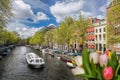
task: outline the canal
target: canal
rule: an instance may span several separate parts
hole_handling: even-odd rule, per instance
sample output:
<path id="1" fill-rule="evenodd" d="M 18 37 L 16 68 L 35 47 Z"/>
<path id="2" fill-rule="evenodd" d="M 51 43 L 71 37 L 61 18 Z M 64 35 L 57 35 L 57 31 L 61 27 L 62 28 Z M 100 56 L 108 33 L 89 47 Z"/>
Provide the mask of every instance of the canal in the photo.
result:
<path id="1" fill-rule="evenodd" d="M 18 47 L 17 47 L 14 49 L 5 57 L 0 61 L 0 80 L 75 80 L 73 75 L 72 74 L 70 70 L 64 63 L 64 62 L 61 61 L 56 59 L 49 56 L 44 57 L 46 63 L 44 68 L 42 69 L 34 69 L 28 66 L 26 62 L 25 55 L 26 53 L 33 52 L 37 53 L 38 55 L 42 57 L 41 53 L 39 51 L 32 49 L 28 47 L 22 46 Z"/>

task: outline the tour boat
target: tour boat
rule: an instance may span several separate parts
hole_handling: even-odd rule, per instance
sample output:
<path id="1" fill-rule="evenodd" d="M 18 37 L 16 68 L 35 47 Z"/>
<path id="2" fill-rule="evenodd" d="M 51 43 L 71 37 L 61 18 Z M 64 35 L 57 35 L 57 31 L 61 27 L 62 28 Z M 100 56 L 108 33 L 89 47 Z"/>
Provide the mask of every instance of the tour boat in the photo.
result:
<path id="1" fill-rule="evenodd" d="M 37 54 L 30 52 L 32 53 L 28 53 L 26 54 L 26 58 L 28 65 L 30 65 L 36 68 L 44 67 L 45 62 L 43 58 L 39 57 Z"/>

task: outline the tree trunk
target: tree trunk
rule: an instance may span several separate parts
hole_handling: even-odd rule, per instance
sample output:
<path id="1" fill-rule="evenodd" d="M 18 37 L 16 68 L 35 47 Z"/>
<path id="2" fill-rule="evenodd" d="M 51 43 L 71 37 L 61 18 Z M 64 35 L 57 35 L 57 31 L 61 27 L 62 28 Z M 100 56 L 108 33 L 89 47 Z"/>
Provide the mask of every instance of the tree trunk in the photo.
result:
<path id="1" fill-rule="evenodd" d="M 67 43 L 68 47 L 68 53 L 70 51 L 69 46 L 69 39 Z"/>

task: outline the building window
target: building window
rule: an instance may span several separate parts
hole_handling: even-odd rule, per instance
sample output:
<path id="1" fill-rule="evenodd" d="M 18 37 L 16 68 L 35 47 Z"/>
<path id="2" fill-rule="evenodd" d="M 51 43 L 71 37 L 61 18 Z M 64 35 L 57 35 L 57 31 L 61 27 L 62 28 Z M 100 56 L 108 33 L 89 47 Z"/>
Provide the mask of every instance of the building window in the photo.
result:
<path id="1" fill-rule="evenodd" d="M 97 42 L 98 38 L 97 35 L 95 37 Z"/>
<path id="2" fill-rule="evenodd" d="M 107 35 L 103 34 L 103 40 L 106 40 L 106 36 Z"/>
<path id="3" fill-rule="evenodd" d="M 96 44 L 96 50 L 98 50 L 98 44 Z"/>
<path id="4" fill-rule="evenodd" d="M 105 33 L 105 28 L 103 30 Z"/>
<path id="5" fill-rule="evenodd" d="M 103 45 L 99 44 L 99 50 L 102 51 L 102 46 Z"/>
<path id="6" fill-rule="evenodd" d="M 96 34 L 98 32 L 97 28 L 96 30 Z"/>
<path id="7" fill-rule="evenodd" d="M 101 28 L 100 27 L 99 32 L 101 32 Z"/>
<path id="8" fill-rule="evenodd" d="M 104 48 L 103 50 L 105 53 L 106 49 L 106 44 L 104 44 L 103 47 Z"/>
<path id="9" fill-rule="evenodd" d="M 99 40 L 101 40 L 101 35 L 99 35 Z"/>

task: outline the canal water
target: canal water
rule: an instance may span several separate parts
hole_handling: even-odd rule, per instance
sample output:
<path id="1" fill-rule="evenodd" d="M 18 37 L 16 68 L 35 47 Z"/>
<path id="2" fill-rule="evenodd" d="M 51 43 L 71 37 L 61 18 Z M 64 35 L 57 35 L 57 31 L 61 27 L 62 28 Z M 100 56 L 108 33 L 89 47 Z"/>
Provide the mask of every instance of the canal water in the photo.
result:
<path id="1" fill-rule="evenodd" d="M 39 51 L 32 49 L 28 47 L 22 46 L 18 47 L 17 47 L 14 49 L 5 57 L 0 61 L 0 80 L 75 80 L 73 75 L 72 74 L 70 70 L 65 64 L 65 63 L 61 61 L 51 57 L 49 55 L 45 57 L 44 58 L 46 63 L 44 68 L 40 69 L 34 69 L 28 66 L 26 62 L 25 55 L 26 53 L 33 52 L 37 53 L 38 55 L 42 57 L 41 53 Z"/>

